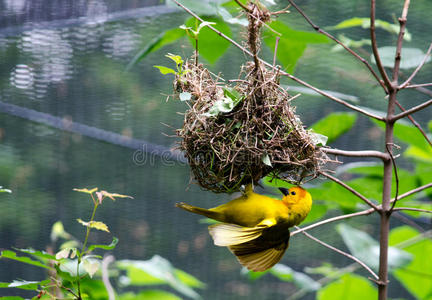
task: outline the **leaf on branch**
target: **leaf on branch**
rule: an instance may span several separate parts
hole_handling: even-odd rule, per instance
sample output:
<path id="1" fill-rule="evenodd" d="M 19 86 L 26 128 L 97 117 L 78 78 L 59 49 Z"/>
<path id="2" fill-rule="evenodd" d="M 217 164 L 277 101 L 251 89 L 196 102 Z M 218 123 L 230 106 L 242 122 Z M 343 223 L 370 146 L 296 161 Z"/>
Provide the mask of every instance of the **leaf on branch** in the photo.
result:
<path id="1" fill-rule="evenodd" d="M 153 67 L 157 68 L 158 70 L 159 68 L 160 73 L 164 75 L 169 74 L 176 74 L 176 71 L 170 68 L 163 66 L 154 65 Z"/>
<path id="2" fill-rule="evenodd" d="M 353 300 L 376 299 L 378 294 L 376 289 L 370 282 L 370 281 L 358 275 L 352 274 L 344 274 L 338 281 L 334 281 L 320 289 L 317 293 L 317 300 L 343 300 L 348 299 Z"/>
<path id="3" fill-rule="evenodd" d="M 124 195 L 116 193 L 110 193 L 106 191 L 101 191 L 102 195 L 107 197 L 114 201 L 115 201 L 115 198 L 129 198 L 133 199 L 133 197 L 132 196 Z"/>
<path id="4" fill-rule="evenodd" d="M 1 186 L 0 187 L 0 193 L 6 192 L 7 193 L 11 193 L 13 192 L 9 189 L 6 189 Z"/>
<path id="5" fill-rule="evenodd" d="M 98 260 L 89 258 L 88 257 L 84 257 L 82 262 L 84 270 L 89 274 L 90 278 L 94 277 L 93 276 L 98 270 L 100 266 L 100 262 Z"/>
<path id="6" fill-rule="evenodd" d="M 109 232 L 108 227 L 107 225 L 102 222 L 98 221 L 94 221 L 86 222 L 80 219 L 77 219 L 78 222 L 84 226 L 91 228 L 92 228 L 103 231 Z"/>
<path id="7" fill-rule="evenodd" d="M 98 190 L 97 186 L 96 188 L 94 188 L 90 190 L 86 188 L 80 188 L 82 189 L 77 188 L 72 189 L 75 191 L 84 193 L 91 194 Z"/>
<path id="8" fill-rule="evenodd" d="M 39 287 L 40 286 L 44 286 L 49 284 L 51 280 L 35 281 L 15 280 L 13 282 L 9 283 L 4 282 L 0 282 L 0 288 L 17 288 L 27 290 L 31 290 L 38 291 Z M 0 298 L 4 299 L 3 297 Z M 19 298 L 22 299 L 24 298 Z"/>
<path id="9" fill-rule="evenodd" d="M 113 238 L 112 242 L 108 245 L 90 245 L 88 248 L 87 252 L 90 252 L 97 248 L 99 248 L 105 250 L 111 250 L 115 248 L 118 243 L 118 238 L 114 237 Z"/>
<path id="10" fill-rule="evenodd" d="M 342 135 L 350 130 L 355 123 L 357 116 L 355 113 L 347 112 L 336 112 L 330 114 L 313 124 L 311 127 L 314 131 L 324 135 L 328 137 L 328 143 L 332 142 Z"/>
<path id="11" fill-rule="evenodd" d="M 17 256 L 15 252 L 9 250 L 5 250 L 1 252 L 0 258 L 5 258 L 15 260 L 24 263 L 36 266 L 47 269 L 50 269 L 50 267 L 44 264 L 39 261 L 32 260 L 31 258 L 23 256 L 21 257 Z"/>

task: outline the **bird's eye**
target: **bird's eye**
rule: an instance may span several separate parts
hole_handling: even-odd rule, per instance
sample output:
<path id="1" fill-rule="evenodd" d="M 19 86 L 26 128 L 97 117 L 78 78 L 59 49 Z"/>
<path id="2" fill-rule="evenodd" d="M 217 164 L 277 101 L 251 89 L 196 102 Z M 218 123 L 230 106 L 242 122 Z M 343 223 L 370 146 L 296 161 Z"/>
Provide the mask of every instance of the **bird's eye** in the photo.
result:
<path id="1" fill-rule="evenodd" d="M 296 195 L 296 193 L 297 192 L 293 191 L 292 190 L 291 195 Z"/>

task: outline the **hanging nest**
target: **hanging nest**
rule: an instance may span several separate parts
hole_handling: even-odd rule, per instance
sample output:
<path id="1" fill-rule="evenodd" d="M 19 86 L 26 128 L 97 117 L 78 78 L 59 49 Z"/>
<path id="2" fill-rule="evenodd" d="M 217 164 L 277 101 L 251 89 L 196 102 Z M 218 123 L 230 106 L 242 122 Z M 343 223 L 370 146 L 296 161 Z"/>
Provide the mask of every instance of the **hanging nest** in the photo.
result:
<path id="1" fill-rule="evenodd" d="M 189 163 L 194 178 L 202 188 L 215 192 L 233 192 L 239 190 L 240 186 L 253 182 L 257 183 L 263 177 L 268 175 L 298 184 L 304 178 L 317 175 L 320 165 L 324 162 L 326 157 L 313 140 L 312 134 L 305 130 L 299 118 L 295 113 L 295 108 L 289 104 L 293 98 L 279 85 L 279 76 L 277 71 L 268 69 L 260 64 L 256 54 L 259 48 L 258 27 L 256 20 L 260 19 L 268 20 L 268 12 L 261 12 L 254 7 L 256 15 L 249 18 L 248 39 L 249 47 L 254 54 L 254 60 L 245 64 L 240 73 L 240 80 L 235 81 L 236 85 L 232 87 L 221 82 L 220 77 L 213 75 L 201 64 L 197 65 L 193 59 L 185 62 L 183 75 L 177 77 L 174 83 L 176 92 L 190 94 L 189 109 L 185 112 L 183 128 L 177 130 L 177 134 L 181 139 L 179 148 L 183 151 Z"/>

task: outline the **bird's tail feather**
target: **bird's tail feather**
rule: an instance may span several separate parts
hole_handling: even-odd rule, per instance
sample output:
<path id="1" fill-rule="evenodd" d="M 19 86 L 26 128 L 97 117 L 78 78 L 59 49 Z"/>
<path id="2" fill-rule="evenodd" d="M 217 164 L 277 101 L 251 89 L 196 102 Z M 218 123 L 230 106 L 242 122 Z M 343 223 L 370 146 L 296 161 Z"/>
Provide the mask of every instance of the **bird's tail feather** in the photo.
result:
<path id="1" fill-rule="evenodd" d="M 218 214 L 217 212 L 202 208 L 193 206 L 183 202 L 179 202 L 181 203 L 176 203 L 176 207 L 178 207 L 190 212 L 197 214 L 199 214 L 212 219 L 218 219 Z"/>

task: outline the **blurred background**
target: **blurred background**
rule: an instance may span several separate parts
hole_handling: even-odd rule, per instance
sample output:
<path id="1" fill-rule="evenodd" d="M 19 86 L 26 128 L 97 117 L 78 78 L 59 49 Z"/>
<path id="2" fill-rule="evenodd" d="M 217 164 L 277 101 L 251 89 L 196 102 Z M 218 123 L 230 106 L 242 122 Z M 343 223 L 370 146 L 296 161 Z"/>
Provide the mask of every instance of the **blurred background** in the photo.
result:
<path id="1" fill-rule="evenodd" d="M 96 219 L 105 222 L 120 241 L 113 253 L 116 259 L 148 259 L 157 254 L 167 259 L 175 266 L 197 277 L 208 286 L 197 292 L 205 299 L 286 299 L 295 289 L 294 285 L 266 276 L 254 282 L 242 274 L 240 266 L 227 249 L 213 246 L 205 225 L 199 222 L 199 217 L 175 208 L 175 202 L 183 201 L 204 207 L 215 206 L 233 197 L 204 191 L 190 181 L 190 171 L 181 154 L 170 151 L 176 147 L 174 128 L 181 128 L 185 104 L 172 98 L 166 102 L 167 95 L 172 94 L 172 76 L 163 76 L 152 65 L 170 66 L 171 62 L 163 55 L 173 53 L 186 57 L 193 55 L 193 49 L 185 38 L 152 53 L 126 71 L 126 66 L 139 51 L 164 30 L 180 26 L 188 16 L 181 10 L 157 0 L 81 0 L 69 1 L 39 0 L 0 0 L 0 186 L 13 190 L 13 194 L 0 194 L 0 249 L 33 247 L 42 250 L 51 244 L 49 233 L 54 222 L 61 220 L 67 231 L 82 239 L 85 231 L 75 218 L 89 219 L 92 205 L 84 194 L 73 192 L 73 188 L 96 187 L 112 192 L 130 195 L 135 199 L 106 200 L 98 210 Z M 359 105 L 385 111 L 385 96 L 363 65 L 345 53 L 332 51 L 334 44 L 309 44 L 295 67 L 294 75 L 318 87 L 351 96 Z M 347 0 L 303 0 L 300 5 L 317 24 L 325 28 L 352 17 L 368 17 L 368 1 Z M 350 263 L 347 259 L 324 248 L 300 235 L 296 235 L 282 262 L 297 271 L 319 266 L 326 260 L 340 267 Z M 359 116 L 352 130 L 333 143 L 334 147 L 352 150 L 373 149 L 382 150 L 383 133 L 366 118 Z M 413 39 L 406 46 L 426 50 L 430 42 L 432 1 L 415 1 L 411 6 L 407 25 Z M 309 126 L 330 112 L 345 111 L 344 107 L 318 96 L 303 93 L 294 103 L 305 126 Z M 240 66 L 249 59 L 232 45 L 223 56 L 213 64 L 201 59 L 215 73 L 221 72 L 225 78 L 237 78 Z M 18 278 L 36 280 L 43 275 L 39 270 L 8 261 L 0 261 L 0 282 Z M 378 4 L 378 18 L 392 23 L 401 11 L 401 1 L 387 0 Z M 347 249 L 331 224 L 313 231 L 315 235 L 336 246 Z M 294 30 L 313 31 L 292 8 L 292 13 L 283 18 Z M 424 95 L 412 90 L 403 93 L 402 106 L 411 107 L 426 99 Z M 362 217 L 348 222 L 361 225 L 376 237 L 377 217 Z M 382 30 L 378 34 L 379 46 L 393 45 L 397 36 Z M 416 79 L 417 83 L 429 82 L 432 77 L 432 65 L 427 63 Z M 344 32 L 359 39 L 368 37 L 368 30 L 356 27 Z M 413 299 L 400 285 L 390 291 L 390 297 Z M 430 110 L 414 115 L 424 127 L 430 119 Z M 110 234 L 96 233 L 92 242 L 110 243 Z M 236 41 L 243 37 L 244 29 L 236 24 L 232 29 Z M 265 59 L 272 61 L 273 55 L 267 47 L 262 53 Z M 371 51 L 367 44 L 362 53 L 368 59 Z M 431 228 L 430 220 L 422 220 L 421 226 Z M 410 161 L 404 159 L 400 165 L 410 169 Z M 295 86 L 293 82 L 283 79 L 284 85 Z M 314 299 L 313 294 L 302 299 Z M 311 185 L 323 182 L 316 179 Z M 284 6 L 278 2 L 276 9 Z"/>

